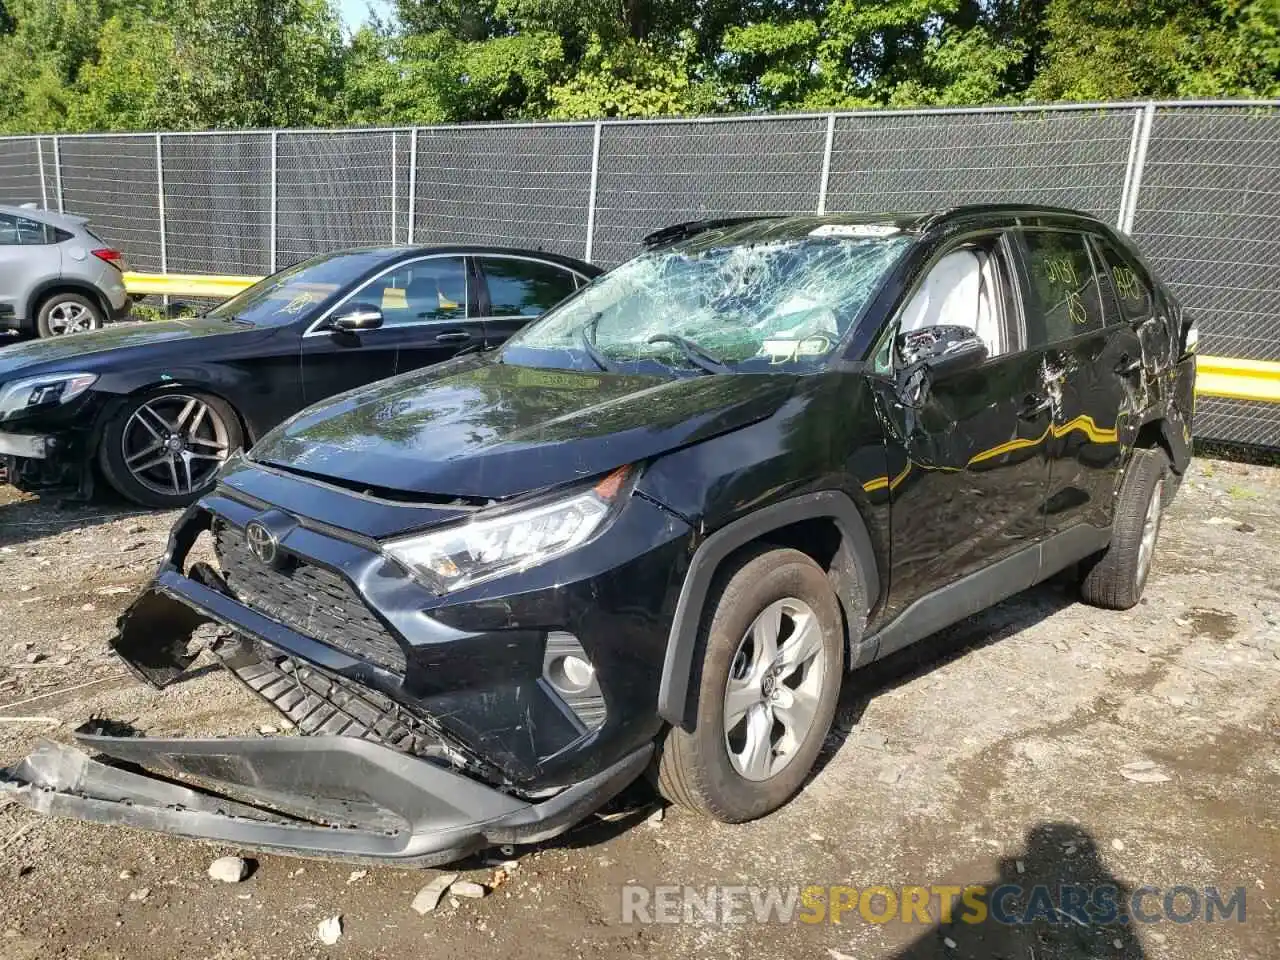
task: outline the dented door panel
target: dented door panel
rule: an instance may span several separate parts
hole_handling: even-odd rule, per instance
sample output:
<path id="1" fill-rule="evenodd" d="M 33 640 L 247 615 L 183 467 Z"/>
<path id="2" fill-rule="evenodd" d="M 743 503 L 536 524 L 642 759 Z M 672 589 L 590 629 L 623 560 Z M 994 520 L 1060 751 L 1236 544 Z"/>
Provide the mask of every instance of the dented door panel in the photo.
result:
<path id="1" fill-rule="evenodd" d="M 1030 545 L 1043 536 L 1043 509 L 1049 476 L 1043 443 L 1051 428 L 1050 411 L 1042 402 L 1042 370 L 1039 356 L 1015 353 L 993 359 L 974 370 L 933 382 L 919 408 L 903 405 L 890 384 L 885 382 L 880 395 L 889 436 L 890 472 L 893 476 L 891 517 L 893 550 L 886 618 L 891 618 L 916 599 Z"/>

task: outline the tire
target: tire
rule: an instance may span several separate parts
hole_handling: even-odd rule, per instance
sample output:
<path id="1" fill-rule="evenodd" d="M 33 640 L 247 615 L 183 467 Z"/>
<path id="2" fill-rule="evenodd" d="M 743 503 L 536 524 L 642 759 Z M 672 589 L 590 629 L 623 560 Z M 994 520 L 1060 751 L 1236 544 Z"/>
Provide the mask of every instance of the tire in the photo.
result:
<path id="1" fill-rule="evenodd" d="M 841 609 L 824 570 L 809 557 L 797 550 L 761 547 L 747 552 L 717 578 L 701 621 L 692 687 L 698 697 L 693 731 L 673 727 L 664 734 L 657 766 L 658 789 L 669 800 L 723 822 L 745 822 L 779 809 L 801 788 L 817 757 L 833 719 L 843 675 L 844 643 Z M 767 682 L 760 668 L 768 665 L 766 636 L 773 611 L 778 611 L 778 656 L 785 656 L 790 644 L 804 637 L 815 652 L 797 668 Z M 753 697 L 761 699 L 726 730 L 726 701 L 731 680 L 738 707 Z M 803 703 L 809 703 L 812 719 L 803 735 L 791 732 L 799 729 Z M 762 699 L 773 690 L 775 699 Z M 751 734 L 765 731 L 765 739 Z M 768 745 L 752 751 L 752 744 Z"/>
<path id="2" fill-rule="evenodd" d="M 1128 610 L 1139 602 L 1146 582 L 1158 535 L 1169 471 L 1169 462 L 1165 453 L 1158 449 L 1138 449 L 1133 452 L 1115 505 L 1111 543 L 1107 548 L 1082 563 L 1080 589 L 1082 599 L 1091 605 L 1114 610 Z"/>
<path id="3" fill-rule="evenodd" d="M 202 392 L 180 389 L 151 391 L 129 397 L 110 417 L 103 429 L 97 453 L 98 463 L 105 480 L 122 496 L 145 507 L 174 508 L 189 505 L 214 486 L 217 470 L 231 453 L 243 445 L 244 433 L 235 410 L 222 399 Z"/>
<path id="4" fill-rule="evenodd" d="M 105 320 L 102 307 L 87 296 L 78 293 L 60 292 L 50 296 L 42 303 L 37 315 L 37 332 L 41 338 L 46 338 L 101 329 Z M 68 324 L 76 325 L 74 329 L 67 329 Z"/>

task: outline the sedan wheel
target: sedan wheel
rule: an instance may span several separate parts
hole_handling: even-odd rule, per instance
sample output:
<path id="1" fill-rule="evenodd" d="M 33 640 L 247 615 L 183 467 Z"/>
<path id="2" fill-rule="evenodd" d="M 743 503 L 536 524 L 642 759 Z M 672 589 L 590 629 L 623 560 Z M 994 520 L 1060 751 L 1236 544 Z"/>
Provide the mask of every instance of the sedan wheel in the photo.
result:
<path id="1" fill-rule="evenodd" d="M 197 392 L 159 392 L 133 398 L 113 416 L 105 429 L 97 458 L 107 480 L 123 495 L 146 506 L 171 507 L 189 504 L 213 486 L 219 469 L 243 442 L 243 433 L 237 413 L 220 398 Z"/>
<path id="2" fill-rule="evenodd" d="M 205 487 L 230 454 L 226 424 L 205 400 L 187 395 L 174 394 L 160 396 L 140 405 L 126 423 L 121 442 L 124 461 L 134 479 L 145 488 L 166 496 L 188 495 Z"/>

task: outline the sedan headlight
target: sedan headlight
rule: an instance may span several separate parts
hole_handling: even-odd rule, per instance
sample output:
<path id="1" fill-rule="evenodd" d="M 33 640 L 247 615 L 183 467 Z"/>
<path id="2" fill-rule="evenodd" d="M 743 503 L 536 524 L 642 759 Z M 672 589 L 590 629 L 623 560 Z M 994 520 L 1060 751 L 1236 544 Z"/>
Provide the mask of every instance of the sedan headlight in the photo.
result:
<path id="1" fill-rule="evenodd" d="M 582 545 L 600 531 L 628 478 L 629 468 L 623 467 L 608 475 L 592 488 L 572 496 L 525 509 L 479 518 L 436 531 L 388 542 L 382 548 L 420 580 L 441 593 L 457 590 L 480 582 L 537 565 Z"/>
<path id="2" fill-rule="evenodd" d="M 97 374 L 79 373 L 60 373 L 21 379 L 0 387 L 0 418 L 21 409 L 50 404 L 64 404 L 78 397 L 91 387 L 98 379 Z"/>

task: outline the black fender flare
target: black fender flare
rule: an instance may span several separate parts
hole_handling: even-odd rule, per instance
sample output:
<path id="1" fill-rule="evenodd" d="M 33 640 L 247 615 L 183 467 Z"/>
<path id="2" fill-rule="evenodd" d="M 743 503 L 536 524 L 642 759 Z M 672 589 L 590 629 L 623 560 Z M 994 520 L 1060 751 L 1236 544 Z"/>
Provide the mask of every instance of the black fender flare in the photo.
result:
<path id="1" fill-rule="evenodd" d="M 24 316 L 25 320 L 35 324 L 37 318 L 36 305 L 52 291 L 65 290 L 89 297 L 102 310 L 104 322 L 110 321 L 113 312 L 103 293 L 91 283 L 73 278 L 51 278 L 40 283 L 32 290 L 27 299 Z"/>
<path id="2" fill-rule="evenodd" d="M 666 722 L 688 729 L 689 686 L 699 627 L 708 593 L 719 566 L 735 550 L 776 530 L 804 520 L 830 518 L 841 532 L 843 545 L 850 553 L 860 580 L 861 595 L 870 607 L 879 597 L 880 584 L 874 549 L 865 523 L 853 500 L 842 491 L 823 491 L 794 497 L 755 511 L 722 527 L 705 539 L 692 556 L 677 603 L 665 653 L 658 697 L 658 713 Z M 864 620 L 867 611 L 846 611 L 846 615 L 851 622 Z M 845 606 L 846 598 L 840 597 L 841 605 Z"/>

